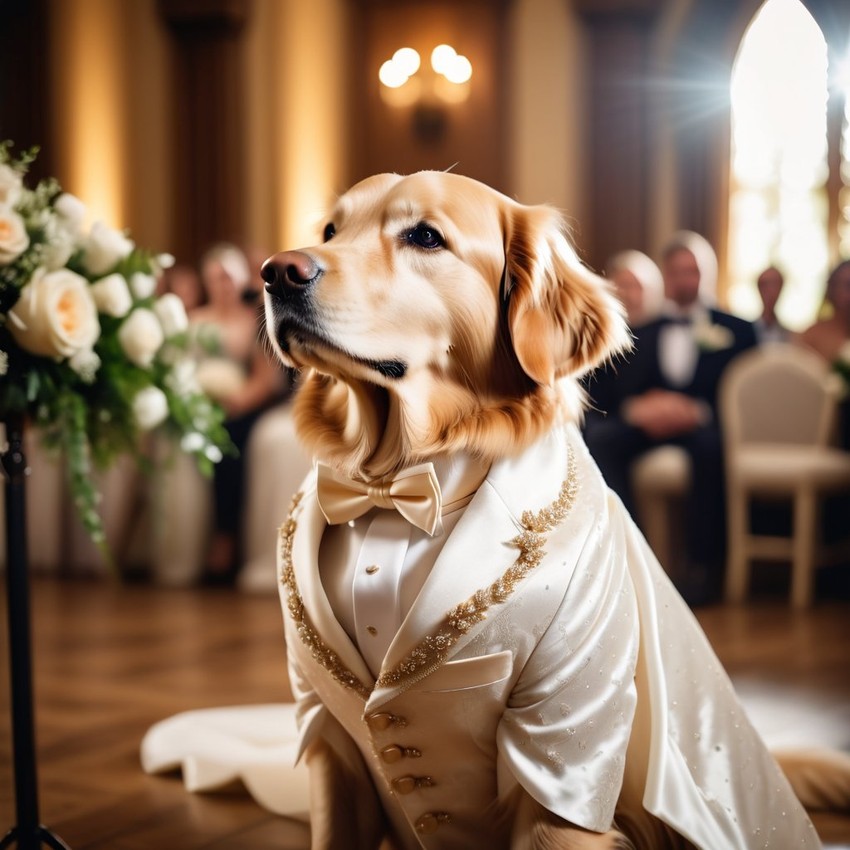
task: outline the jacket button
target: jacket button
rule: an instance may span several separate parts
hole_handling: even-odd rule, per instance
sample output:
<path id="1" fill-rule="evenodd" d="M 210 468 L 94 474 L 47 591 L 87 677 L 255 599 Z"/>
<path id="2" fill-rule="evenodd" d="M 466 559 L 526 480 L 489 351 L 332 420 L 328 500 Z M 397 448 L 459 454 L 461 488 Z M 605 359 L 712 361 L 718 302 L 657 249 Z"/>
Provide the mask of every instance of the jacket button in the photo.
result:
<path id="1" fill-rule="evenodd" d="M 403 758 L 416 758 L 421 757 L 421 751 L 416 748 L 408 747 L 402 747 L 398 745 L 390 745 L 380 750 L 380 756 L 385 762 L 391 764 L 396 762 Z"/>
<path id="2" fill-rule="evenodd" d="M 412 776 L 405 776 L 393 780 L 391 784 L 394 790 L 399 793 L 405 795 L 413 792 L 416 788 L 416 778 Z"/>
<path id="3" fill-rule="evenodd" d="M 399 727 L 407 726 L 407 722 L 405 718 L 388 713 L 383 712 L 373 714 L 366 717 L 366 723 L 372 731 L 384 731 L 392 725 Z"/>
<path id="4" fill-rule="evenodd" d="M 401 794 L 405 795 L 410 793 L 417 789 L 431 787 L 435 784 L 430 776 L 417 777 L 408 775 L 393 780 L 391 784 L 395 791 Z"/>
<path id="5" fill-rule="evenodd" d="M 424 814 L 416 821 L 415 828 L 421 834 L 432 834 L 438 829 L 440 825 L 450 822 L 451 818 L 447 813 L 441 812 L 433 813 L 429 812 Z"/>

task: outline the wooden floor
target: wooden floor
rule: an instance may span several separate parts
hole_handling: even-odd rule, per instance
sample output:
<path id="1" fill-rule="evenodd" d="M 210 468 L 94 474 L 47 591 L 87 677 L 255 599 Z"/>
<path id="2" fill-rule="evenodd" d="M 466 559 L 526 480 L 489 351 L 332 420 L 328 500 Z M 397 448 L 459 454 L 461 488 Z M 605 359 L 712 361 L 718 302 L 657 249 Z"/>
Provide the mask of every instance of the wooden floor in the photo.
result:
<path id="1" fill-rule="evenodd" d="M 41 818 L 75 850 L 287 850 L 306 846 L 306 826 L 269 814 L 238 790 L 226 794 L 188 795 L 177 776 L 146 776 L 139 767 L 138 744 L 150 724 L 180 711 L 204 707 L 285 701 L 289 698 L 279 605 L 275 596 L 250 597 L 230 591 L 179 591 L 78 580 L 37 579 L 32 586 Z M 708 608 L 697 613 L 718 653 L 772 743 L 825 743 L 850 749 L 850 600 L 822 601 L 808 613 L 791 613 L 782 597 L 770 595 L 742 609 Z M 0 833 L 13 822 L 6 631 L 3 622 L 0 697 Z M 830 842 L 850 844 L 850 819 L 819 819 L 818 827 Z"/>

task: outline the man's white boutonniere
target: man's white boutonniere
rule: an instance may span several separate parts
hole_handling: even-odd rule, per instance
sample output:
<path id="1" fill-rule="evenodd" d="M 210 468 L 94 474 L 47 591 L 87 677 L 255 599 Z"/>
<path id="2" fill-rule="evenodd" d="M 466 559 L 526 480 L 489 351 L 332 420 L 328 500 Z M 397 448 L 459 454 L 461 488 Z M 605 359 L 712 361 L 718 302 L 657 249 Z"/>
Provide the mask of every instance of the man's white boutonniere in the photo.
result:
<path id="1" fill-rule="evenodd" d="M 693 328 L 694 339 L 701 350 L 711 352 L 723 350 L 731 347 L 734 343 L 734 334 L 730 329 L 718 324 L 712 323 L 708 317 L 699 317 L 694 321 Z"/>

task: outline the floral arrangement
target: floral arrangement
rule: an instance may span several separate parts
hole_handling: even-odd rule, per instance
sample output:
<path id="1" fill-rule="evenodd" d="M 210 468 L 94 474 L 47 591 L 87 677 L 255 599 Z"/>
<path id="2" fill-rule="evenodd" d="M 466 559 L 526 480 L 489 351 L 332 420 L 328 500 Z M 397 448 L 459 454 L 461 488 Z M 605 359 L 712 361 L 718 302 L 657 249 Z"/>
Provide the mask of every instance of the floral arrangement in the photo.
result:
<path id="1" fill-rule="evenodd" d="M 127 235 L 98 222 L 85 229 L 86 208 L 79 199 L 62 191 L 54 179 L 43 180 L 30 190 L 23 180 L 37 152 L 31 149 L 14 159 L 10 141 L 0 143 L 0 422 L 21 415 L 36 423 L 48 445 L 60 450 L 66 458 L 72 495 L 81 519 L 93 540 L 107 550 L 98 507 L 99 495 L 92 476 L 93 468 L 105 468 L 119 454 L 131 452 L 144 464 L 143 436 L 155 429 L 173 436 L 207 475 L 232 445 L 223 424 L 224 412 L 200 389 L 187 337 L 188 319 L 181 300 L 173 293 L 156 297 L 157 278 L 174 260 L 139 249 Z"/>

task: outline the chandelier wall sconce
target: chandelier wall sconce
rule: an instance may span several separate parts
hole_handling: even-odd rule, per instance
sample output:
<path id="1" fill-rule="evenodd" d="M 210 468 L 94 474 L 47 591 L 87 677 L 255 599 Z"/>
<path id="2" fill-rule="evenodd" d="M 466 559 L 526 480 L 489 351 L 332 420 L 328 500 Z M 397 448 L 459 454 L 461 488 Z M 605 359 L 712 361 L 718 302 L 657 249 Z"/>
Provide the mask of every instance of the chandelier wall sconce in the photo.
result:
<path id="1" fill-rule="evenodd" d="M 448 119 L 448 110 L 466 101 L 469 97 L 472 66 L 468 58 L 460 54 L 449 44 L 439 44 L 431 51 L 429 65 L 423 65 L 419 52 L 409 47 L 403 47 L 395 51 L 392 57 L 382 64 L 378 74 L 381 85 L 381 97 L 386 104 L 397 109 L 411 109 L 414 133 L 425 142 L 435 142 L 444 134 Z"/>

